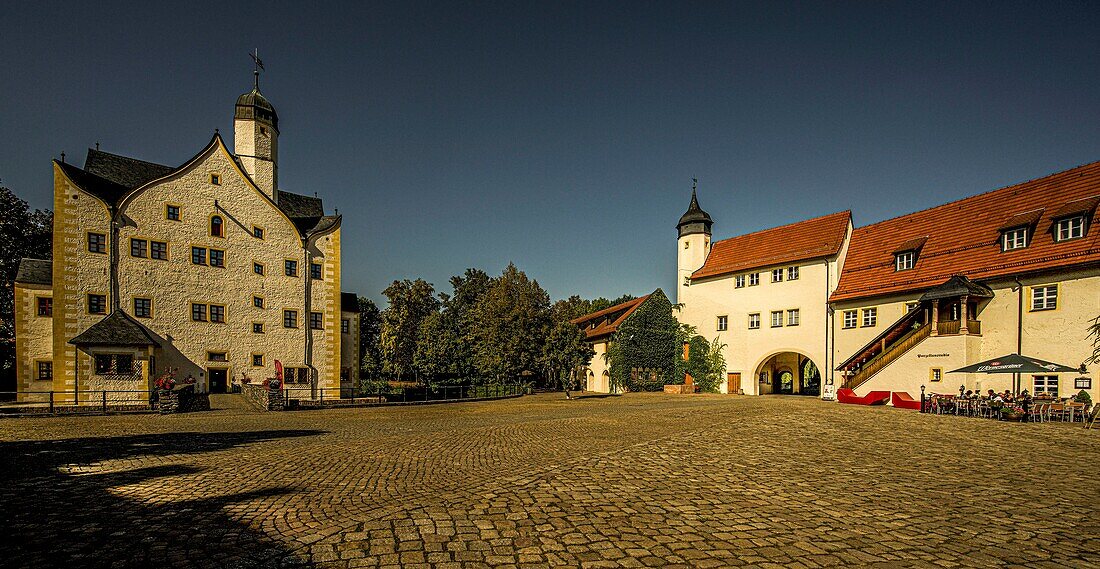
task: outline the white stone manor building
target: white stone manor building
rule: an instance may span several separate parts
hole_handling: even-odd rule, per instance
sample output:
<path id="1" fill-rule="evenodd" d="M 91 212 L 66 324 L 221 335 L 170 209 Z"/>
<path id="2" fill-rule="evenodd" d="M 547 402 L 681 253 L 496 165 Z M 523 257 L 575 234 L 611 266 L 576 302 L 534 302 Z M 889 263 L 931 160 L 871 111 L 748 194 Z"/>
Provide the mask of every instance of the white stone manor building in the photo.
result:
<path id="1" fill-rule="evenodd" d="M 54 160 L 53 261 L 23 260 L 15 283 L 18 390 L 22 401 L 42 399 L 52 390 L 58 403 L 98 399 L 100 390 L 133 390 L 136 402 L 158 374 L 173 369 L 178 379 L 195 378 L 200 390 L 223 391 L 237 378 L 258 381 L 275 376 L 276 359 L 285 367 L 285 382 L 302 396 L 321 388 L 334 389 L 355 384 L 358 373 L 358 330 L 354 295 L 341 295 L 341 216 L 325 213 L 321 198 L 282 190 L 278 183 L 279 117 L 257 86 L 238 98 L 235 106 L 233 149 L 216 132 L 203 148 L 179 166 L 165 166 L 89 148 L 83 167 Z"/>

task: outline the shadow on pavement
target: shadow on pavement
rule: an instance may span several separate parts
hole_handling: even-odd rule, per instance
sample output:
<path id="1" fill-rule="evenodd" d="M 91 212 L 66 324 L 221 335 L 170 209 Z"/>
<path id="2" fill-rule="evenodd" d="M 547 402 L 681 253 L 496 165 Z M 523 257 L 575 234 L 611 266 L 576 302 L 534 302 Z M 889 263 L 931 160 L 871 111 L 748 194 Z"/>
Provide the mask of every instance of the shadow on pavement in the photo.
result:
<path id="1" fill-rule="evenodd" d="M 289 437 L 316 436 L 325 431 L 297 430 L 220 433 L 176 433 L 0 443 L 0 533 L 3 546 L 3 567 L 151 567 L 306 567 L 283 545 L 227 516 L 226 510 L 240 503 L 287 494 L 294 488 L 276 485 L 252 491 L 212 497 L 188 499 L 188 495 L 217 493 L 216 487 L 200 493 L 182 483 L 178 493 L 161 483 L 139 500 L 117 495 L 113 488 L 150 482 L 156 479 L 197 473 L 202 470 L 186 465 L 121 466 L 108 471 L 98 471 L 96 463 L 137 458 L 147 465 L 149 457 L 205 453 Z"/>

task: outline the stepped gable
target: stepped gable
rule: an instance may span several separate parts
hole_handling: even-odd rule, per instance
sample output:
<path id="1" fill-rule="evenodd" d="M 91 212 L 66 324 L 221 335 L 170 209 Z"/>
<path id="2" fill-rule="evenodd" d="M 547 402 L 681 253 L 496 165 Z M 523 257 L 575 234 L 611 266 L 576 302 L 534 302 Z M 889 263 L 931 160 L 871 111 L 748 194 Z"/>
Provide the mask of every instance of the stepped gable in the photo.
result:
<path id="1" fill-rule="evenodd" d="M 846 210 L 828 215 L 743 235 L 715 242 L 703 266 L 692 274 L 692 279 L 708 278 L 746 270 L 831 256 L 838 254 L 846 238 L 852 212 Z"/>
<path id="2" fill-rule="evenodd" d="M 838 287 L 830 298 L 832 302 L 926 290 L 941 284 L 952 276 L 963 275 L 972 280 L 983 280 L 1100 264 L 1100 232 L 1094 227 L 1100 196 L 1100 162 L 1094 162 L 1044 177 L 855 229 L 852 236 Z M 1086 215 L 1086 234 L 1082 239 L 1054 242 L 1053 230 L 1058 219 L 1077 214 Z M 905 242 L 924 237 L 913 269 L 896 271 L 894 254 Z M 1028 247 L 1001 252 L 1001 231 L 1016 227 L 1029 227 L 1031 235 Z"/>

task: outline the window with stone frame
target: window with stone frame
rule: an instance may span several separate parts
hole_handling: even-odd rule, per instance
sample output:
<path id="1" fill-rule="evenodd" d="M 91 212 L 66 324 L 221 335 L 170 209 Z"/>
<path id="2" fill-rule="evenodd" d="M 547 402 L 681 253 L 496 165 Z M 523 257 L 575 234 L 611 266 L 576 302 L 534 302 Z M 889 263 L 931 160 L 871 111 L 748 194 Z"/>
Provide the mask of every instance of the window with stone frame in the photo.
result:
<path id="1" fill-rule="evenodd" d="M 225 313 L 226 309 L 225 305 L 209 304 L 209 318 L 211 323 L 225 323 Z"/>
<path id="2" fill-rule="evenodd" d="M 755 272 L 748 275 L 749 286 L 755 286 L 759 285 L 759 276 L 760 276 L 758 272 Z"/>
<path id="3" fill-rule="evenodd" d="M 321 280 L 323 275 L 323 270 L 322 264 L 318 263 L 310 263 L 310 274 L 312 280 Z"/>
<path id="4" fill-rule="evenodd" d="M 760 329 L 760 313 L 750 313 L 748 316 L 748 329 Z"/>
<path id="5" fill-rule="evenodd" d="M 296 260 L 286 259 L 288 260 L 284 260 L 284 275 L 291 277 L 298 277 L 298 264 Z"/>
<path id="6" fill-rule="evenodd" d="M 151 298 L 133 298 L 133 306 L 134 316 L 140 318 L 151 318 Z"/>
<path id="7" fill-rule="evenodd" d="M 252 354 L 252 367 L 264 367 L 264 354 L 256 354 Z"/>
<path id="8" fill-rule="evenodd" d="M 800 266 L 792 266 L 787 268 L 787 280 L 789 281 L 794 280 L 798 280 L 800 275 Z"/>
<path id="9" fill-rule="evenodd" d="M 298 328 L 297 318 L 298 320 L 298 314 L 297 310 L 285 309 L 283 312 L 283 324 L 284 328 Z"/>
<path id="10" fill-rule="evenodd" d="M 843 322 L 842 327 L 846 329 L 851 328 L 856 328 L 858 324 L 858 314 L 856 310 L 845 310 L 843 313 Z"/>
<path id="11" fill-rule="evenodd" d="M 350 319 L 341 319 L 341 333 L 346 334 L 350 333 Z"/>
<path id="12" fill-rule="evenodd" d="M 745 284 L 746 282 L 745 275 L 735 275 L 735 288 L 742 288 L 746 286 Z"/>
<path id="13" fill-rule="evenodd" d="M 778 269 L 773 269 L 771 273 L 771 282 L 783 282 L 784 272 L 782 268 Z"/>
<path id="14" fill-rule="evenodd" d="M 319 330 L 323 329 L 323 312 L 310 312 L 310 328 L 315 330 Z"/>
<path id="15" fill-rule="evenodd" d="M 209 250 L 209 265 L 213 267 L 225 268 L 225 251 L 217 249 L 211 248 Z"/>
<path id="16" fill-rule="evenodd" d="M 788 309 L 787 312 L 787 326 L 798 326 L 800 323 L 800 309 Z"/>
<path id="17" fill-rule="evenodd" d="M 154 241 L 150 241 L 149 245 L 150 247 L 150 258 L 158 260 L 168 260 L 168 246 L 166 242 Z"/>
<path id="18" fill-rule="evenodd" d="M 264 228 L 257 226 L 253 226 L 252 231 L 254 237 L 260 239 L 264 239 Z"/>
<path id="19" fill-rule="evenodd" d="M 262 263 L 258 262 L 253 262 L 253 272 L 258 275 L 263 276 L 265 272 L 265 267 Z"/>
<path id="20" fill-rule="evenodd" d="M 1057 308 L 1058 294 L 1058 289 L 1057 285 L 1050 285 L 1046 286 L 1038 286 L 1032 288 L 1031 311 L 1053 310 Z"/>
<path id="21" fill-rule="evenodd" d="M 783 327 L 783 311 L 771 311 L 771 327 Z"/>
<path id="22" fill-rule="evenodd" d="M 147 257 L 148 242 L 144 239 L 132 238 L 130 240 L 131 249 L 130 253 L 132 257 L 144 258 Z"/>
<path id="23" fill-rule="evenodd" d="M 199 265 L 207 265 L 207 249 L 203 247 L 197 247 L 193 246 L 191 249 L 191 260 L 192 264 Z"/>
<path id="24" fill-rule="evenodd" d="M 217 237 L 224 237 L 224 222 L 222 217 L 218 215 L 215 215 L 210 218 L 210 236 Z"/>
<path id="25" fill-rule="evenodd" d="M 726 331 L 728 326 L 728 315 L 722 315 L 717 316 L 716 331 Z"/>
<path id="26" fill-rule="evenodd" d="M 48 361 L 39 361 L 37 364 L 37 380 L 53 380 L 52 369 L 52 362 Z"/>
<path id="27" fill-rule="evenodd" d="M 173 221 L 180 221 L 180 207 L 176 205 L 166 204 L 165 213 L 166 211 L 166 219 Z"/>
<path id="28" fill-rule="evenodd" d="M 87 247 L 89 252 L 102 254 L 106 252 L 106 235 L 101 233 L 89 232 L 87 234 Z"/>
<path id="29" fill-rule="evenodd" d="M 1059 392 L 1058 387 L 1058 376 L 1054 375 L 1037 375 L 1033 377 L 1033 395 L 1045 394 L 1057 397 Z"/>
<path id="30" fill-rule="evenodd" d="M 862 312 L 862 327 L 873 327 L 877 325 L 877 308 L 865 308 Z"/>
<path id="31" fill-rule="evenodd" d="M 264 308 L 265 301 L 262 296 L 255 295 L 253 298 L 253 306 L 256 308 Z"/>
<path id="32" fill-rule="evenodd" d="M 264 334 L 264 324 L 257 322 L 252 324 L 252 332 L 255 334 Z"/>
<path id="33" fill-rule="evenodd" d="M 207 308 L 206 304 L 198 303 L 191 303 L 191 317 L 192 321 L 201 322 L 207 322 Z"/>
<path id="34" fill-rule="evenodd" d="M 42 317 L 52 317 L 52 297 L 36 297 L 36 315 Z"/>
<path id="35" fill-rule="evenodd" d="M 106 295 L 98 294 L 88 294 L 87 298 L 88 304 L 88 312 L 91 314 L 106 314 L 107 310 L 107 304 Z"/>

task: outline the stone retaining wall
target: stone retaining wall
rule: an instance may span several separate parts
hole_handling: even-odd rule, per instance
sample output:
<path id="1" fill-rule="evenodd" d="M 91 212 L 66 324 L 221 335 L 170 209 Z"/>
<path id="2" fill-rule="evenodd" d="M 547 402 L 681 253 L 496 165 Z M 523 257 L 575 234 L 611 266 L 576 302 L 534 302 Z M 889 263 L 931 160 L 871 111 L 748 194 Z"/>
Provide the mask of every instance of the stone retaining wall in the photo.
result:
<path id="1" fill-rule="evenodd" d="M 272 390 L 260 384 L 246 384 L 242 386 L 242 393 L 248 403 L 253 407 L 262 411 L 280 411 L 284 409 L 285 405 L 283 390 Z"/>

